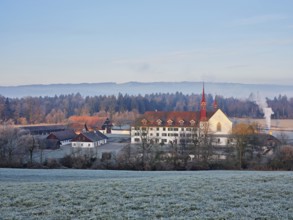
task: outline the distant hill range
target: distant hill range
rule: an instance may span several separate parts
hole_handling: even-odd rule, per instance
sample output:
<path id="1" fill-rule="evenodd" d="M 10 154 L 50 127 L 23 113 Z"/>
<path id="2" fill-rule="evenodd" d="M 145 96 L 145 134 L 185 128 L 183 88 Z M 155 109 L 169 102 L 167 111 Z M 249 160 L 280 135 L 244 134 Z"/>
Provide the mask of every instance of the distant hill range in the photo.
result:
<path id="1" fill-rule="evenodd" d="M 153 82 L 149 83 L 137 82 L 129 82 L 127 83 L 92 83 L 70 84 L 60 84 L 38 85 L 8 86 L 0 86 L 0 95 L 7 97 L 16 98 L 31 96 L 50 96 L 72 94 L 80 93 L 83 96 L 110 95 L 118 95 L 119 93 L 133 95 L 141 94 L 142 95 L 156 93 L 172 93 L 181 92 L 184 94 L 200 94 L 202 91 L 202 82 Z M 205 82 L 205 92 L 214 95 L 220 95 L 226 98 L 230 97 L 241 98 L 248 98 L 251 93 L 258 94 L 262 97 L 274 98 L 280 95 L 287 95 L 287 97 L 293 97 L 293 86 L 285 85 L 252 84 L 222 83 L 213 83 Z"/>

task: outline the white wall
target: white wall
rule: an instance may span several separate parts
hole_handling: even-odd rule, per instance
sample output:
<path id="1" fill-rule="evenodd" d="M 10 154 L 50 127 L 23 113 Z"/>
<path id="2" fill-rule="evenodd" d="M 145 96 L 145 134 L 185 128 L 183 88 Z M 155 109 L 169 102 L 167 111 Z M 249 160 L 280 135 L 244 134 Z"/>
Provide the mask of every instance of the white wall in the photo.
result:
<path id="1" fill-rule="evenodd" d="M 160 144 L 163 139 L 164 141 L 164 143 L 167 144 L 171 141 L 178 140 L 180 139 L 180 134 L 194 134 L 194 131 L 191 131 L 192 128 L 178 127 L 148 127 L 146 132 L 147 134 L 147 139 L 149 140 L 153 140 L 158 139 Z M 135 130 L 135 128 L 133 126 L 131 129 L 131 143 L 137 143 L 141 142 L 141 133 L 145 131 L 141 130 Z M 140 141 L 136 141 L 137 138 Z M 159 134 L 159 136 L 156 135 Z"/>
<path id="2" fill-rule="evenodd" d="M 93 148 L 95 147 L 95 143 L 93 142 L 72 142 L 72 147 L 81 148 Z"/>
<path id="3" fill-rule="evenodd" d="M 210 133 L 215 134 L 225 134 L 223 135 L 231 134 L 232 130 L 232 121 L 230 121 L 228 117 L 219 109 L 214 114 L 209 120 L 209 129 Z M 217 124 L 220 123 L 221 125 L 221 131 L 217 131 Z"/>
<path id="4" fill-rule="evenodd" d="M 130 130 L 111 130 L 111 134 L 117 134 L 126 135 L 130 135 Z"/>

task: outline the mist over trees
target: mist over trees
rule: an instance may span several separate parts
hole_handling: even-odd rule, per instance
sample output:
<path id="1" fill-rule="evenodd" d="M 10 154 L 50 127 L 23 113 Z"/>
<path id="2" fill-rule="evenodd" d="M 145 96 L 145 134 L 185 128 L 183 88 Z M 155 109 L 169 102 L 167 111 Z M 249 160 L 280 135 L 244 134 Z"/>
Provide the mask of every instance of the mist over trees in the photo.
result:
<path id="1" fill-rule="evenodd" d="M 196 111 L 200 109 L 201 94 L 186 95 L 178 92 L 173 94 L 168 93 L 164 94 L 160 94 L 138 95 L 139 96 L 123 94 L 107 96 L 103 95 L 97 96 L 88 96 L 84 97 L 79 94 L 62 95 L 51 97 L 36 97 L 8 98 L 0 95 L 0 120 L 4 121 L 11 120 L 16 124 L 58 123 L 62 123 L 70 117 L 75 115 L 80 116 L 86 115 L 91 116 L 95 115 L 100 112 L 105 112 L 111 117 L 118 113 L 134 112 L 137 114 L 142 114 L 146 111 Z M 236 98 L 225 98 L 217 95 L 216 99 L 220 108 L 230 117 L 243 117 L 262 118 L 263 114 L 255 102 L 249 99 L 245 100 L 241 100 Z M 293 119 L 293 98 L 289 98 L 281 95 L 272 99 L 267 99 L 268 106 L 272 108 L 274 114 L 271 118 L 282 119 Z M 214 98 L 210 93 L 206 97 L 208 110 L 212 110 L 212 105 Z"/>

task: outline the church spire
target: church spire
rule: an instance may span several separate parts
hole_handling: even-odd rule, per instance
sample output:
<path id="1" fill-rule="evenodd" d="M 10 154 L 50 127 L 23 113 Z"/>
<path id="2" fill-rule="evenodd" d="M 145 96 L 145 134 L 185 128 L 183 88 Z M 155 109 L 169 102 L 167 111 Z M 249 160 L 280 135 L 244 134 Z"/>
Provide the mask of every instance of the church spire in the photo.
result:
<path id="1" fill-rule="evenodd" d="M 215 96 L 213 106 L 215 112 L 218 108 L 217 97 L 218 96 Z"/>
<path id="2" fill-rule="evenodd" d="M 200 121 L 205 121 L 207 117 L 206 116 L 206 103 L 205 96 L 204 87 L 204 83 L 203 85 L 202 98 L 201 102 L 200 117 Z"/>

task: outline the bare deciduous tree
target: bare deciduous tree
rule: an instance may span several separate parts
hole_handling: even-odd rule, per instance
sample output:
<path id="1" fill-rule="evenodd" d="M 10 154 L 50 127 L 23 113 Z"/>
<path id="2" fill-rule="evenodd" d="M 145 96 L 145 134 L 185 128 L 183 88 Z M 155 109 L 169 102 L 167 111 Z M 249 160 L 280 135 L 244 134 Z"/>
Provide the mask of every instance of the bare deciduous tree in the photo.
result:
<path id="1" fill-rule="evenodd" d="M 23 130 L 18 128 L 11 124 L 3 123 L 0 128 L 0 152 L 1 162 L 5 164 L 10 165 L 8 164 L 18 163 L 23 159 L 24 153 L 25 153 L 23 148 L 21 148 L 21 140 L 24 135 L 27 133 Z"/>

